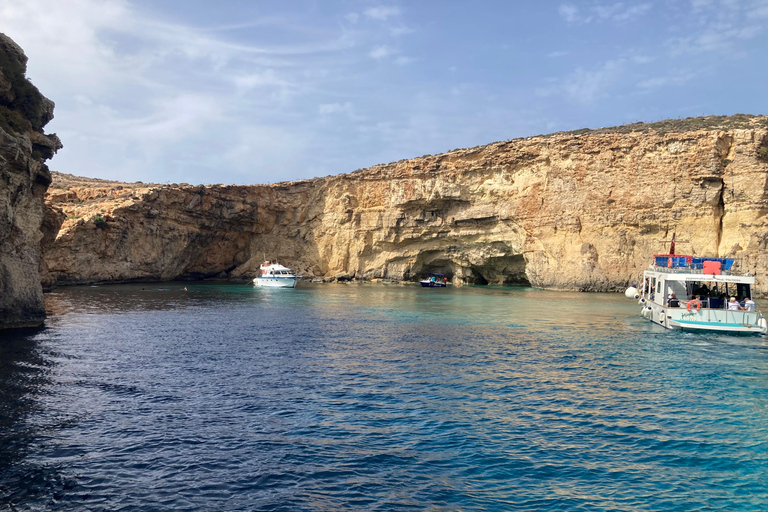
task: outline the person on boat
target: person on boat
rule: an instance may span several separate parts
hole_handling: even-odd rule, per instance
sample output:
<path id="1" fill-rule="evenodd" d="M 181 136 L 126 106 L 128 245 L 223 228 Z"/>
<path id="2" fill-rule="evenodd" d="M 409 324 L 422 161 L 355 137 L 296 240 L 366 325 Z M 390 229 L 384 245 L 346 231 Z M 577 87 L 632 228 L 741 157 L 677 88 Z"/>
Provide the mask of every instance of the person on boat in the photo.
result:
<path id="1" fill-rule="evenodd" d="M 756 306 L 754 301 L 749 297 L 747 297 L 744 302 L 744 307 L 743 305 L 742 310 L 749 311 L 754 311 L 756 310 Z"/>
<path id="2" fill-rule="evenodd" d="M 676 297 L 676 296 L 673 292 L 669 297 L 667 304 L 667 307 L 674 308 L 680 307 L 680 302 Z"/>
<path id="3" fill-rule="evenodd" d="M 734 310 L 738 311 L 738 310 L 742 309 L 738 302 L 737 303 L 736 297 L 731 297 L 729 303 L 728 301 L 727 309 L 730 310 Z"/>

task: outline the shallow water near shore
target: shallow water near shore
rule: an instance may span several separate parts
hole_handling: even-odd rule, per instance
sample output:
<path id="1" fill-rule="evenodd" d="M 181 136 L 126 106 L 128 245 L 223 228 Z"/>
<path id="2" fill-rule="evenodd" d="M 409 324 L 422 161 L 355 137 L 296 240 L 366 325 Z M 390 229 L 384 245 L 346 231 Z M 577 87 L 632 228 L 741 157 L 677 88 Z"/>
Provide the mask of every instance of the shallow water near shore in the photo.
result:
<path id="1" fill-rule="evenodd" d="M 234 284 L 168 283 L 62 288 L 46 296 L 49 317 L 43 330 L 0 338 L 0 510 L 283 510 L 287 511 L 384 510 L 765 510 L 768 506 L 768 347 L 766 338 L 689 334 L 664 330 L 640 318 L 638 305 L 619 294 L 578 294 L 503 287 L 422 288 L 411 285 L 304 285 L 294 290 L 274 290 Z"/>

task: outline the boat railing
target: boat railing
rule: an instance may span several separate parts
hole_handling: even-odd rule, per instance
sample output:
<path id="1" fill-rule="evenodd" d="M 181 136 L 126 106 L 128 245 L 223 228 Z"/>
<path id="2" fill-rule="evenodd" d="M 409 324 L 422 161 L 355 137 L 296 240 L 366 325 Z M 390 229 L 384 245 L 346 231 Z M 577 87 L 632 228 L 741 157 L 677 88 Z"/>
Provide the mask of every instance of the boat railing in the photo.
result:
<path id="1" fill-rule="evenodd" d="M 653 266 L 654 271 L 680 274 L 681 273 L 708 275 L 714 273 L 724 275 L 742 275 L 735 269 L 741 266 L 739 261 L 733 258 L 696 257 L 688 255 L 655 254 L 653 257 Z"/>
<path id="2" fill-rule="evenodd" d="M 711 275 L 711 273 L 704 274 L 703 269 L 700 269 L 688 267 L 677 267 L 671 268 L 654 265 L 652 270 L 663 273 L 686 274 Z M 739 273 L 731 270 L 725 270 L 721 269 L 720 272 L 721 275 L 740 275 Z"/>
<path id="3" fill-rule="evenodd" d="M 728 310 L 727 307 L 709 308 L 702 307 L 700 312 L 707 317 L 705 321 L 710 323 L 715 322 L 733 323 L 742 324 L 756 325 L 763 314 L 758 310 Z M 680 307 L 685 310 L 685 305 Z"/>

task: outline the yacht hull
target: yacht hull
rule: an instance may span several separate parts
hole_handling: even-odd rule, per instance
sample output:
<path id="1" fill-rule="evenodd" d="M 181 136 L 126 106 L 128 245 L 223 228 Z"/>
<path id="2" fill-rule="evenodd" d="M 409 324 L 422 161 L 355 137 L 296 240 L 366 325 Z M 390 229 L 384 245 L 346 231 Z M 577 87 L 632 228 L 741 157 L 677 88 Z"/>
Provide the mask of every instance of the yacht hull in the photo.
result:
<path id="1" fill-rule="evenodd" d="M 296 276 L 297 277 L 258 277 L 253 280 L 255 285 L 260 287 L 275 288 L 295 288 L 297 280 L 300 278 Z"/>

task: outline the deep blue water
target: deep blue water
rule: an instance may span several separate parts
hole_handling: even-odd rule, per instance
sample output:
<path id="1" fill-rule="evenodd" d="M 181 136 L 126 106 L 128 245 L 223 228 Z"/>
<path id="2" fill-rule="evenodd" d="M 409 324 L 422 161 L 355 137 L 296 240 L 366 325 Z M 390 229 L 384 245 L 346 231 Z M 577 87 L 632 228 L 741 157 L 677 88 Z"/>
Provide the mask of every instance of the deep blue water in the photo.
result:
<path id="1" fill-rule="evenodd" d="M 297 290 L 264 290 L 245 285 L 173 284 L 66 288 L 46 296 L 50 316 L 43 331 L 0 338 L 0 510 L 270 510 L 303 511 L 372 510 L 588 510 L 625 511 L 768 510 L 768 346 L 765 339 L 675 333 L 641 320 L 637 305 L 618 294 L 559 293 L 517 288 L 468 287 L 441 289 L 378 285 L 307 285 Z"/>

